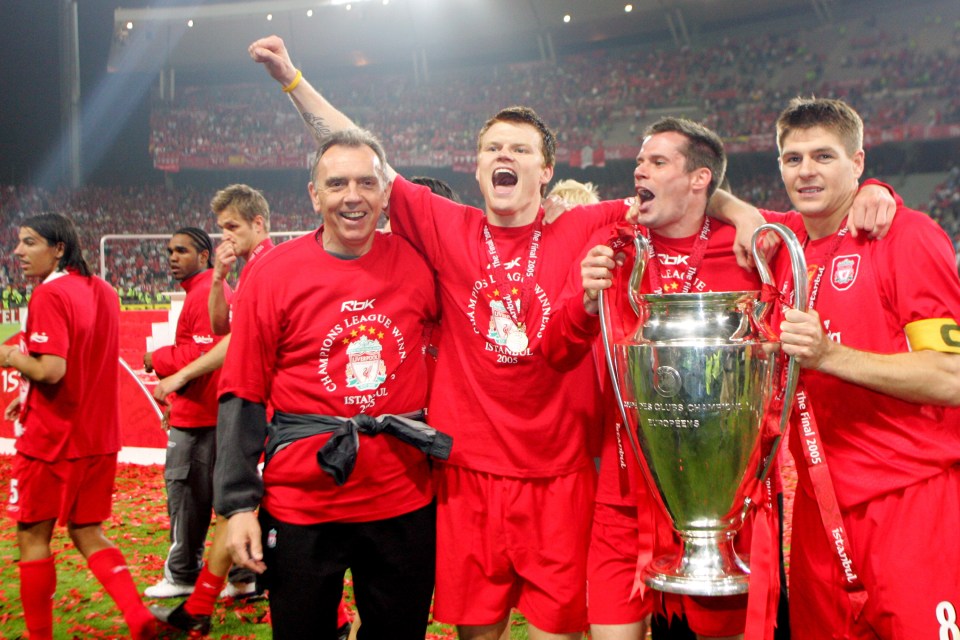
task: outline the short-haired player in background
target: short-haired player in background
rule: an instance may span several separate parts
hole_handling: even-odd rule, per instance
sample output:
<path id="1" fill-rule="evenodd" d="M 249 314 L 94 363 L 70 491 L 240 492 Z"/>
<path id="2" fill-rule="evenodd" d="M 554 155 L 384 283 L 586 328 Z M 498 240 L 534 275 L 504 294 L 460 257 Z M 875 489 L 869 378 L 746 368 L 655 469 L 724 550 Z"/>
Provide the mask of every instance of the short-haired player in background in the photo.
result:
<path id="1" fill-rule="evenodd" d="M 834 637 L 895 640 L 960 638 L 960 418 L 960 287 L 952 244 L 946 233 L 928 216 L 900 205 L 887 238 L 873 243 L 847 233 L 845 223 L 865 165 L 862 119 L 850 106 L 839 100 L 796 98 L 782 113 L 776 123 L 780 170 L 787 193 L 805 223 L 801 235 L 811 279 L 807 313 L 789 308 L 780 327 L 783 350 L 796 358 L 802 369 L 790 445 L 798 470 L 791 554 L 790 601 L 792 637 L 801 640 Z"/>

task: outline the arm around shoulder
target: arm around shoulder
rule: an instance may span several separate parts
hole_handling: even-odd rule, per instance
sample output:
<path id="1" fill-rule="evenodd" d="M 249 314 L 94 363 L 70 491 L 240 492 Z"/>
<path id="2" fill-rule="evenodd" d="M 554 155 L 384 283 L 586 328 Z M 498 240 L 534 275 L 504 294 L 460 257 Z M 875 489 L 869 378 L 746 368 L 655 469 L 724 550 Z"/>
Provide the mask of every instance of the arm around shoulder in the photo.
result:
<path id="1" fill-rule="evenodd" d="M 765 223 L 765 219 L 757 208 L 722 189 L 718 189 L 708 201 L 706 213 L 710 216 L 735 227 L 736 231 L 736 240 L 734 244 L 734 251 L 739 265 L 744 268 L 753 269 L 752 244 L 752 237 L 755 230 L 761 225 Z"/>

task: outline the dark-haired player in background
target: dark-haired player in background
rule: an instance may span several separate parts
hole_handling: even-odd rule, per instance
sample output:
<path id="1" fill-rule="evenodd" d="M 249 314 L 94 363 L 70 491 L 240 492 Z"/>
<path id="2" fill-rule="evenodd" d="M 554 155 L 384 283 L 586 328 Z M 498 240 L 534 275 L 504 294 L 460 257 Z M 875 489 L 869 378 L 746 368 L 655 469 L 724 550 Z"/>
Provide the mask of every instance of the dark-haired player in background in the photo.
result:
<path id="1" fill-rule="evenodd" d="M 205 543 L 211 519 L 213 502 L 213 470 L 216 458 L 216 433 L 218 370 L 194 379 L 170 397 L 168 439 L 164 475 L 167 493 L 171 543 L 164 565 L 164 578 L 144 591 L 146 596 L 157 598 L 170 598 L 194 593 L 195 585 L 211 581 L 204 573 L 210 569 L 202 563 Z M 167 248 L 170 272 L 187 293 L 178 318 L 174 343 L 144 355 L 144 367 L 162 377 L 170 376 L 212 349 L 222 339 L 213 332 L 207 306 L 214 273 L 212 269 L 212 242 L 207 232 L 195 227 L 186 227 L 176 231 L 169 240 Z"/>
<path id="2" fill-rule="evenodd" d="M 19 422 L 7 512 L 16 522 L 19 554 L 20 592 L 26 626 L 32 640 L 53 639 L 53 600 L 56 587 L 55 560 L 50 548 L 55 523 L 66 524 L 71 540 L 87 561 L 89 568 L 118 605 L 135 640 L 156 638 L 155 620 L 141 600 L 122 553 L 104 535 L 101 523 L 110 516 L 120 437 L 119 398 L 119 301 L 115 291 L 103 280 L 92 275 L 82 253 L 74 224 L 60 214 L 44 214 L 25 219 L 19 228 L 19 243 L 14 251 L 26 277 L 39 281 L 31 297 L 21 347 L 0 345 L 0 365 L 18 370 L 24 382 L 20 396 L 6 409 L 5 418 Z"/>

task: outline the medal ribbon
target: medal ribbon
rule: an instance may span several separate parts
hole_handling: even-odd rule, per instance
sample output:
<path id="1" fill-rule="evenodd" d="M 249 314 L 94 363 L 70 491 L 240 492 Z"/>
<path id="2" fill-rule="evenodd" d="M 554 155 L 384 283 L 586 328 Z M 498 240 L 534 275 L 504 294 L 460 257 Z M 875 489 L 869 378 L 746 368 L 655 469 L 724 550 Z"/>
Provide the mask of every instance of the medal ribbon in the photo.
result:
<path id="1" fill-rule="evenodd" d="M 812 283 L 808 301 L 808 309 L 813 311 L 819 292 L 820 284 L 828 264 L 830 265 L 838 252 L 843 239 L 849 230 L 844 226 L 836 235 L 828 250 L 822 263 L 819 267 L 816 275 Z"/>
<path id="2" fill-rule="evenodd" d="M 536 282 L 536 274 L 539 261 L 539 250 L 541 245 L 542 229 L 542 208 L 536 218 L 531 233 L 527 252 L 528 256 L 525 270 L 522 275 L 519 294 L 519 299 L 515 302 L 513 296 L 510 292 L 510 284 L 487 221 L 483 223 L 483 233 L 485 248 L 496 278 L 496 282 L 502 283 L 507 290 L 501 293 L 507 312 L 520 332 L 525 332 L 525 325 L 520 316 L 527 313 Z"/>
<path id="3" fill-rule="evenodd" d="M 853 563 L 850 541 L 844 526 L 837 498 L 827 462 L 826 452 L 819 434 L 819 427 L 806 391 L 802 374 L 796 390 L 796 409 L 791 418 L 802 440 L 804 456 L 823 524 L 830 546 L 834 551 L 844 577 L 843 586 L 851 602 L 854 620 L 858 618 L 867 600 L 867 594 Z M 837 234 L 815 276 L 808 299 L 808 309 L 813 310 L 818 297 L 822 278 L 828 265 L 832 263 L 847 232 L 845 225 Z"/>
<path id="4" fill-rule="evenodd" d="M 689 255 L 688 271 L 683 275 L 683 286 L 680 293 L 689 293 L 691 289 L 696 274 L 702 264 L 708 243 L 710 231 L 710 216 L 705 216 L 702 228 Z M 657 257 L 651 232 L 646 228 L 644 234 L 648 239 L 650 247 L 650 259 L 647 264 L 650 274 L 652 293 L 664 293 L 662 277 L 660 271 L 660 263 Z M 654 268 L 650 269 L 651 264 Z"/>

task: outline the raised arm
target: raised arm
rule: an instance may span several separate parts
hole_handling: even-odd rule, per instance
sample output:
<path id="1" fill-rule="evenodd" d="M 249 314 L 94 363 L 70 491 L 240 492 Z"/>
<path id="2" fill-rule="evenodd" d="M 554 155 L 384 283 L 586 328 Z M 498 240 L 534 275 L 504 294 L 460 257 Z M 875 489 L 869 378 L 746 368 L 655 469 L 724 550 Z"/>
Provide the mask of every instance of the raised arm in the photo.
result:
<path id="1" fill-rule="evenodd" d="M 225 283 L 227 277 L 236 262 L 237 258 L 233 244 L 229 242 L 221 242 L 218 246 L 215 253 L 214 269 L 208 301 L 208 310 L 212 331 L 217 335 L 227 335 L 230 331 L 230 310 Z"/>
<path id="2" fill-rule="evenodd" d="M 334 131 L 338 131 L 358 126 L 354 122 L 325 99 L 303 76 L 302 72 L 295 67 L 282 39 L 274 34 L 257 40 L 249 46 L 248 51 L 254 61 L 263 65 L 272 78 L 279 82 L 284 92 L 288 94 L 306 124 L 318 142 Z M 392 167 L 386 166 L 388 180 L 392 180 L 395 174 Z"/>

